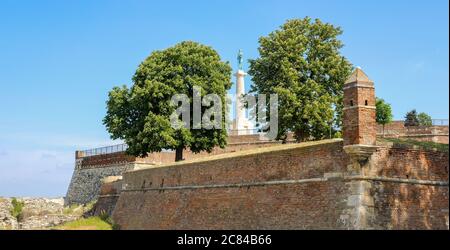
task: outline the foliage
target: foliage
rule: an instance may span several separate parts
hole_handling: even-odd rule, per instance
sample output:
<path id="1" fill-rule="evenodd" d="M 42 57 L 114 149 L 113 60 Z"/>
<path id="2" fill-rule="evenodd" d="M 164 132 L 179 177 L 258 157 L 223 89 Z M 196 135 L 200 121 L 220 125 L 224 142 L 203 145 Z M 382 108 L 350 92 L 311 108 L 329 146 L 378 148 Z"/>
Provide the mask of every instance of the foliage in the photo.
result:
<path id="1" fill-rule="evenodd" d="M 83 205 L 81 206 L 83 206 L 83 210 L 86 212 L 88 212 L 94 209 L 95 204 L 96 206 L 97 200 L 96 198 L 95 200 L 91 200 L 91 201 Z"/>
<path id="2" fill-rule="evenodd" d="M 337 131 L 333 136 L 333 138 L 342 138 L 342 133 L 339 131 Z"/>
<path id="3" fill-rule="evenodd" d="M 117 230 L 119 229 L 119 225 L 116 224 L 113 220 L 106 212 L 102 211 L 99 216 L 101 219 L 111 225 L 111 226 L 113 230 Z"/>
<path id="4" fill-rule="evenodd" d="M 109 93 L 109 99 L 107 103 L 107 114 L 103 121 L 111 135 L 112 139 L 122 139 L 128 144 L 127 153 L 137 156 L 145 156 L 151 152 L 159 152 L 164 149 L 174 149 L 179 152 L 188 147 L 195 153 L 205 150 L 209 152 L 216 146 L 225 147 L 226 143 L 225 116 L 226 104 L 222 106 L 222 129 L 199 129 L 191 130 L 183 127 L 179 129 L 172 128 L 170 122 L 170 116 L 175 109 L 170 103 L 172 96 L 176 94 L 187 94 L 192 104 L 193 86 L 198 86 L 202 88 L 201 96 L 213 93 L 218 95 L 224 104 L 227 91 L 231 86 L 231 68 L 228 63 L 222 62 L 217 52 L 210 47 L 191 41 L 185 41 L 165 50 L 155 51 L 145 60 L 141 63 L 133 77 L 133 85 L 129 90 L 126 86 L 115 87 Z M 202 116 L 207 108 L 202 107 Z M 191 125 L 193 118 L 191 114 Z"/>
<path id="5" fill-rule="evenodd" d="M 420 112 L 422 113 L 419 113 L 417 117 L 419 122 L 419 125 L 422 126 L 432 126 L 432 120 L 431 116 L 430 116 L 424 112 Z"/>
<path id="6" fill-rule="evenodd" d="M 12 198 L 11 203 L 13 207 L 12 208 L 10 212 L 12 216 L 16 218 L 19 222 L 20 221 L 22 212 L 23 212 L 24 202 L 22 201 L 17 200 L 16 198 Z"/>
<path id="7" fill-rule="evenodd" d="M 329 136 L 330 121 L 334 121 L 335 125 L 341 126 L 343 84 L 351 72 L 351 64 L 338 51 L 344 46 L 337 37 L 343 33 L 340 28 L 327 23 L 322 23 L 318 18 L 313 22 L 308 16 L 306 18 L 289 20 L 278 29 L 267 36 L 259 39 L 259 51 L 260 57 L 254 60 L 249 60 L 250 66 L 249 73 L 252 77 L 253 85 L 250 92 L 265 94 L 278 94 L 279 108 L 279 126 L 277 139 L 286 139 L 287 131 L 294 131 L 296 140 L 303 141 L 310 139 L 321 139 Z"/>
<path id="8" fill-rule="evenodd" d="M 392 112 L 391 105 L 387 103 L 382 99 L 380 98 L 376 98 L 376 119 L 377 123 L 384 125 L 389 123 L 392 122 L 393 117 Z"/>
<path id="9" fill-rule="evenodd" d="M 419 125 L 419 121 L 417 115 L 417 111 L 414 109 L 413 109 L 405 115 L 405 120 L 404 125 L 407 126 L 417 126 Z"/>
<path id="10" fill-rule="evenodd" d="M 391 122 L 392 122 L 393 117 L 392 112 L 391 105 L 385 102 L 384 100 L 380 98 L 376 98 L 376 121 L 377 123 L 382 125 L 383 127 L 383 135 L 384 133 L 384 129 L 385 125 Z"/>

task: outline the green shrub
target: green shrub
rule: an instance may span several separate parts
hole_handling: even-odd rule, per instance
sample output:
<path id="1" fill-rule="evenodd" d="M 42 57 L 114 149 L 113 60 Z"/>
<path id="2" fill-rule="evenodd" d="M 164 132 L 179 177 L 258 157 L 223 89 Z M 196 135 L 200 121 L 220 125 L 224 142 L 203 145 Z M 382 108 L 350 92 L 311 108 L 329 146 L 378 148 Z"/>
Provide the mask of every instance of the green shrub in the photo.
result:
<path id="1" fill-rule="evenodd" d="M 19 222 L 21 218 L 21 216 L 23 211 L 24 203 L 23 201 L 19 201 L 15 198 L 13 198 L 11 202 L 11 203 L 13 207 L 10 212 L 11 212 L 11 215 L 17 219 Z"/>
<path id="2" fill-rule="evenodd" d="M 113 230 L 118 230 L 119 228 L 119 227 L 105 211 L 101 211 L 100 216 L 99 214 L 99 218 L 110 225 Z"/>
<path id="3" fill-rule="evenodd" d="M 338 132 L 334 133 L 333 138 L 342 138 L 342 133 L 340 131 L 336 131 Z"/>

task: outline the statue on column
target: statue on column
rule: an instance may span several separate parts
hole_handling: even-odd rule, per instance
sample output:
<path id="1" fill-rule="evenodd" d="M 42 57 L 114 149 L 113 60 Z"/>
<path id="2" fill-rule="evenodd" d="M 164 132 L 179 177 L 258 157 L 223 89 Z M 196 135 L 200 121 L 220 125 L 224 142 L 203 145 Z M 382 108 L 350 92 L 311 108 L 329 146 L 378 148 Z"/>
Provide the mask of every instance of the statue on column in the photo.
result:
<path id="1" fill-rule="evenodd" d="M 239 49 L 238 56 L 237 55 L 238 63 L 238 68 L 239 70 L 243 70 L 243 54 L 242 49 Z"/>

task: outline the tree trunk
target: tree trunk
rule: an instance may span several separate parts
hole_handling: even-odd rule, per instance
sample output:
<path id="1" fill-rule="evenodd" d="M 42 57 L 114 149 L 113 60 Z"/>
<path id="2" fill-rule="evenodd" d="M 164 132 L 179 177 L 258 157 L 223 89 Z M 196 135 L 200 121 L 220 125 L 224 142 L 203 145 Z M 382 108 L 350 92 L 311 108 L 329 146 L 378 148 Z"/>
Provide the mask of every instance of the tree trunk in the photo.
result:
<path id="1" fill-rule="evenodd" d="M 176 162 L 184 160 L 183 159 L 183 147 L 180 147 L 176 149 L 176 153 L 175 160 Z"/>
<path id="2" fill-rule="evenodd" d="M 383 129 L 382 136 L 384 139 L 385 133 L 385 124 L 382 125 Z"/>

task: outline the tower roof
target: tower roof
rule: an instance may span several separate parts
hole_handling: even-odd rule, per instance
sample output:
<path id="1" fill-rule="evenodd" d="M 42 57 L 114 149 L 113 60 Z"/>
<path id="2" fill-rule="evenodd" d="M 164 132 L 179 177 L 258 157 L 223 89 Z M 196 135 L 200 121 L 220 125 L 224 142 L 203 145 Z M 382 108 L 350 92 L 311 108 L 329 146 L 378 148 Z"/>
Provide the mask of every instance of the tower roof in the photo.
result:
<path id="1" fill-rule="evenodd" d="M 369 77 L 363 72 L 361 68 L 357 67 L 346 81 L 345 84 L 357 82 L 370 82 L 372 83 L 373 81 L 369 79 Z"/>

